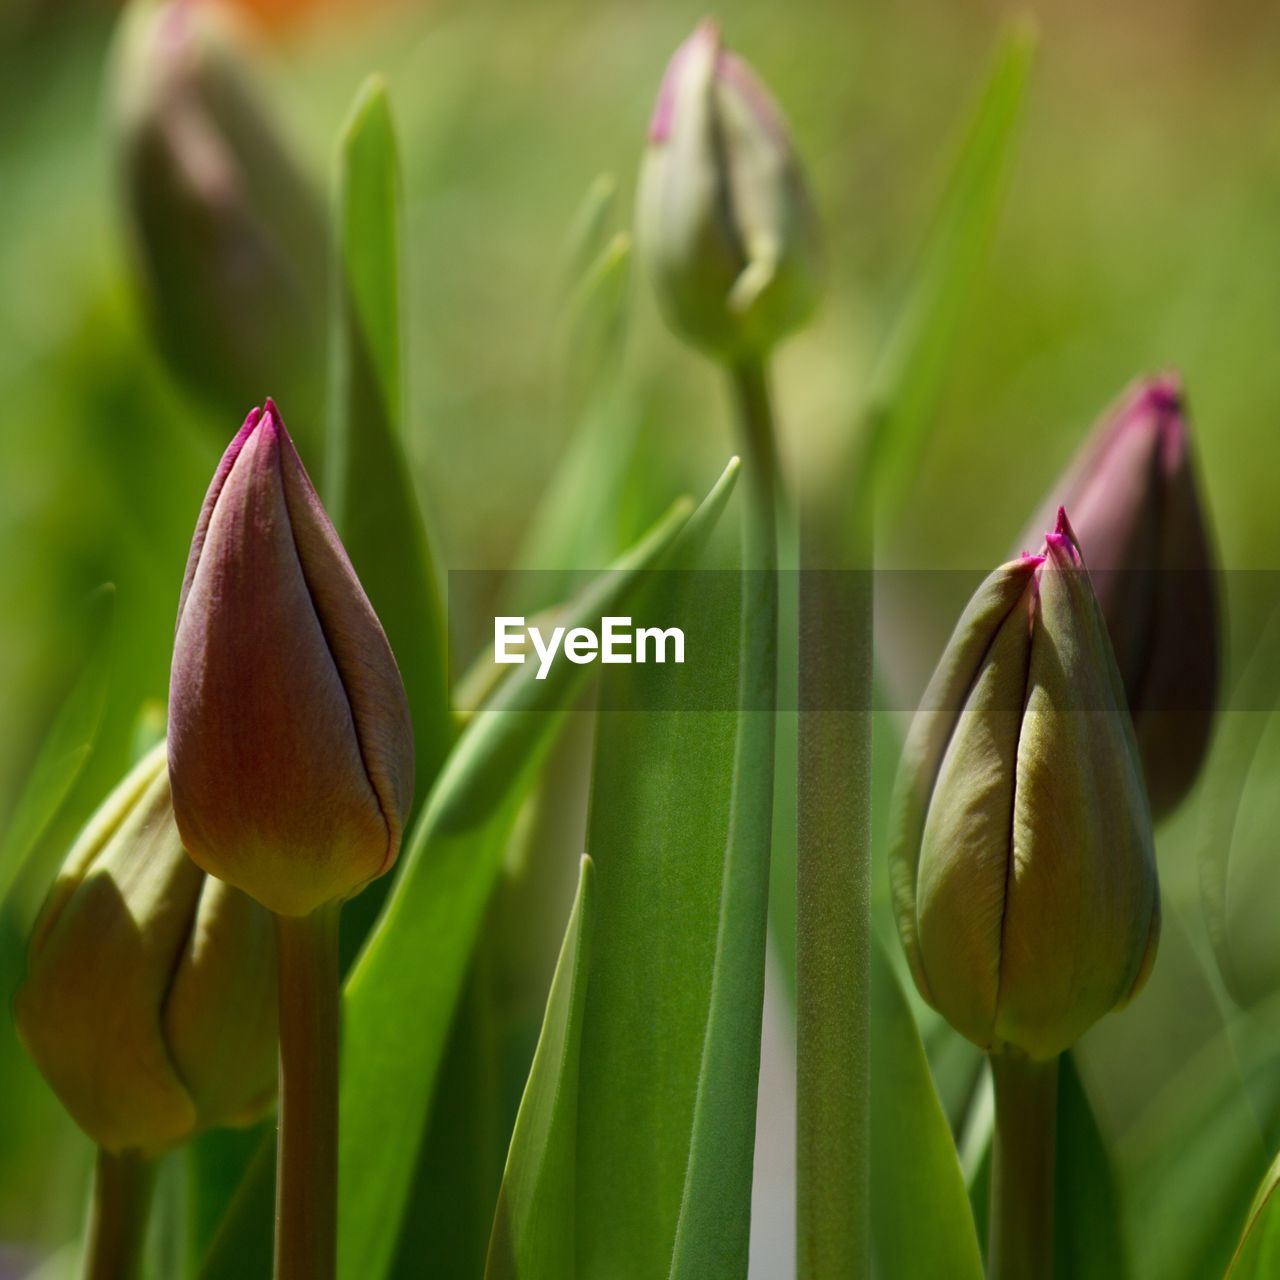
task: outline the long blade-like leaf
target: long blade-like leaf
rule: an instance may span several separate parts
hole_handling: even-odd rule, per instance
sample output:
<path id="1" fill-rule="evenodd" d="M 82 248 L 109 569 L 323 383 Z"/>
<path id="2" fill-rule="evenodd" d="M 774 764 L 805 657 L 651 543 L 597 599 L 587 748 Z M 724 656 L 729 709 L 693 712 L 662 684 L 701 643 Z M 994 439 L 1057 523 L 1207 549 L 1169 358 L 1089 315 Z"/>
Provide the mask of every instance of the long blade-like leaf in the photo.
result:
<path id="1" fill-rule="evenodd" d="M 748 1131 L 754 1116 L 754 1056 L 758 1054 L 759 1008 L 752 1020 L 752 983 L 763 958 L 763 878 L 758 919 L 730 909 L 726 867 L 763 833 L 734 829 L 735 759 L 745 724 L 768 713 L 738 710 L 743 576 L 734 567 L 723 572 L 681 572 L 663 577 L 645 603 L 646 614 L 685 631 L 698 662 L 686 667 L 614 666 L 602 684 L 588 844 L 598 870 L 597 946 L 590 975 L 581 1054 L 576 1219 L 580 1274 L 625 1279 L 665 1275 L 671 1265 L 684 1203 L 705 1198 L 686 1189 L 694 1175 L 713 1178 L 733 1206 L 734 1220 L 690 1241 L 693 1251 L 739 1225 L 744 1245 L 749 1211 L 751 1145 L 737 1152 L 741 1116 L 715 1129 L 711 1117 L 718 1107 L 745 1109 Z M 723 1041 L 736 1017 L 747 1029 L 732 1045 L 739 1058 L 730 1072 L 707 1073 L 715 975 L 721 974 L 717 1036 Z M 729 930 L 747 934 L 745 956 L 718 937 L 726 916 Z M 735 1271 L 709 1264 L 696 1273 L 728 1277 Z M 693 1157 L 700 1114 L 704 1125 L 702 1151 Z M 700 558 L 682 563 L 684 571 L 706 563 Z"/>
<path id="2" fill-rule="evenodd" d="M 0 849 L 0 900 L 1 904 L 27 860 L 57 814 L 92 751 L 103 716 L 111 662 L 110 635 L 115 596 L 114 587 L 104 585 L 90 597 L 85 625 L 87 660 L 38 751 L 27 782 L 19 798 Z"/>
<path id="3" fill-rule="evenodd" d="M 384 84 L 374 76 L 361 88 L 339 143 L 336 201 L 337 256 L 332 409 L 324 482 L 326 503 L 396 655 L 407 692 L 415 730 L 417 798 L 424 801 L 449 748 L 453 730 L 447 689 L 447 637 L 436 566 L 405 452 L 400 325 L 400 180 L 395 135 Z"/>
<path id="4" fill-rule="evenodd" d="M 1239 1244 L 1228 1268 L 1224 1280 L 1265 1280 L 1280 1273 L 1280 1157 L 1277 1157 L 1264 1178 L 1249 1212 Z"/>
<path id="5" fill-rule="evenodd" d="M 383 1277 L 395 1246 L 395 1230 L 402 1217 L 436 1073 L 469 954 L 524 791 L 585 670 L 559 662 L 542 681 L 531 664 L 518 667 L 476 717 L 450 757 L 409 844 L 400 878 L 366 949 L 346 985 L 340 1163 L 340 1275 L 356 1280 Z M 565 626 L 598 626 L 603 615 L 616 613 L 668 554 L 678 554 L 681 531 L 688 525 L 690 538 L 721 510 L 734 482 L 732 467 L 691 519 L 686 504 L 679 504 L 622 562 L 568 607 Z"/>
<path id="6" fill-rule="evenodd" d="M 878 1275 L 888 1280 L 982 1280 L 983 1268 L 978 1239 L 954 1142 L 936 1092 L 916 1024 L 892 966 L 877 938 L 873 936 L 872 950 L 871 1133 L 872 1156 L 871 1215 L 873 1246 Z"/>
<path id="7" fill-rule="evenodd" d="M 582 857 L 579 886 L 552 983 L 542 1029 L 512 1137 L 496 1212 L 485 1275 L 487 1280 L 572 1280 L 576 1273 L 574 1214 L 580 1049 L 591 939 L 594 924 L 592 859 Z"/>
<path id="8" fill-rule="evenodd" d="M 1023 22 L 1006 31 L 993 69 L 973 117 L 909 289 L 872 376 L 867 408 L 868 463 L 863 475 L 864 493 L 874 492 L 880 512 L 892 520 L 930 428 L 951 354 L 1001 207 L 1034 52 L 1034 35 Z"/>
<path id="9" fill-rule="evenodd" d="M 514 668 L 460 737 L 408 839 L 395 889 L 345 987 L 341 1109 L 339 1270 L 352 1280 L 382 1280 L 393 1261 L 439 1065 L 483 911 L 528 784 L 585 674 L 580 665 L 557 663 L 542 681 L 531 664 Z M 564 625 L 598 625 L 601 617 L 624 607 L 657 565 L 678 546 L 686 526 L 692 532 L 722 508 L 734 479 L 732 467 L 691 519 L 689 502 L 679 501 L 635 547 L 566 607 Z M 249 1280 L 270 1274 L 270 1217 L 272 1136 L 251 1166 L 203 1263 L 201 1280 Z"/>

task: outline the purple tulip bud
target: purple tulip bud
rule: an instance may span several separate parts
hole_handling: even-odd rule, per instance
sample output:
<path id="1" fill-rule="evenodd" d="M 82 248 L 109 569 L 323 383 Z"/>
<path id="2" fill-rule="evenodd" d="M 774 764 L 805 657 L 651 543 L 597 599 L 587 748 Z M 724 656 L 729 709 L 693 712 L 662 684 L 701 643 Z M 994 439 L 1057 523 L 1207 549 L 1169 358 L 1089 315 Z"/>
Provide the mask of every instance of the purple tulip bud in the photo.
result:
<path id="1" fill-rule="evenodd" d="M 131 262 L 141 299 L 159 349 L 175 372 L 220 408 L 243 406 L 269 378 L 286 389 L 294 416 L 308 424 L 319 415 L 316 368 L 323 358 L 328 234 L 323 200 L 293 157 L 242 54 L 245 43 L 223 7 L 189 0 L 166 0 L 158 4 L 130 4 L 123 17 L 112 84 L 113 133 Z"/>
<path id="2" fill-rule="evenodd" d="M 412 795 L 414 764 L 412 731 L 403 685 L 386 637 L 271 400 L 250 414 L 223 456 L 200 512 L 182 589 L 171 674 L 169 756 L 175 811 L 184 843 L 197 864 L 283 915 L 303 916 L 326 902 L 345 899 L 394 864 Z"/>
<path id="3" fill-rule="evenodd" d="M 1215 559 L 1204 506 L 1197 488 L 1185 408 L 1178 379 L 1168 375 L 1137 383 L 1099 424 L 1031 527 L 1042 527 L 1045 514 L 1059 503 L 1069 506 L 1088 563 L 1132 714 L 1153 813 L 1158 817 L 1170 812 L 1191 788 L 1207 752 L 1218 688 L 1221 641 Z"/>
<path id="4" fill-rule="evenodd" d="M 1063 512 L 1037 555 L 1022 557 L 998 569 L 982 584 L 956 627 L 907 737 L 895 795 L 891 872 L 898 926 L 920 993 L 963 1034 L 992 1052 L 1010 1048 L 1039 1061 L 1060 1054 L 1104 1014 L 1126 1003 L 1146 981 L 1159 933 L 1159 895 L 1148 806 L 1123 690 L 1079 548 Z"/>
<path id="5" fill-rule="evenodd" d="M 821 257 L 816 217 L 786 124 L 771 95 L 743 59 L 724 49 L 716 23 L 703 22 L 672 56 L 664 77 L 649 128 L 649 146 L 641 177 L 637 214 L 638 243 L 651 269 L 660 302 L 671 326 L 692 342 L 724 358 L 762 354 L 807 318 L 816 302 Z"/>

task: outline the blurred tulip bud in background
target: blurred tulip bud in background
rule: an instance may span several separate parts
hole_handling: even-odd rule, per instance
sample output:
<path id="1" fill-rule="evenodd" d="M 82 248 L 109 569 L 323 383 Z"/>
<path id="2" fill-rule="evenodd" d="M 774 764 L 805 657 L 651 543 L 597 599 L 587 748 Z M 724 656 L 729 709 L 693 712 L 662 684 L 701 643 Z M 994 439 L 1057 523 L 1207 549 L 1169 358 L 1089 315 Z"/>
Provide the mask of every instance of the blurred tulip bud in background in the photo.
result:
<path id="1" fill-rule="evenodd" d="M 1207 511 L 1197 486 L 1188 424 L 1178 379 L 1166 375 L 1137 383 L 1101 421 L 1028 529 L 1041 530 L 1058 503 L 1070 509 L 1113 647 L 1134 723 L 1153 814 L 1158 818 L 1172 810 L 1193 785 L 1208 748 L 1218 690 L 1221 641 L 1216 565 Z"/>
<path id="2" fill-rule="evenodd" d="M 169 763 L 179 830 L 194 861 L 282 915 L 305 916 L 324 903 L 345 899 L 394 864 L 413 791 L 414 747 L 404 688 L 389 643 L 271 400 L 250 415 L 223 455 L 199 516 L 182 589 L 170 682 Z"/>
<path id="3" fill-rule="evenodd" d="M 760 356 L 808 317 L 816 303 L 821 255 L 816 217 L 785 122 L 774 100 L 744 61 L 722 47 L 718 26 L 708 20 L 676 50 L 665 73 L 649 129 L 649 144 L 641 175 L 637 214 L 637 237 L 668 323 L 689 341 L 723 359 Z"/>
<path id="4" fill-rule="evenodd" d="M 125 12 L 114 76 L 115 136 L 126 223 L 139 288 L 159 346 L 174 370 L 221 412 L 237 412 L 271 384 L 288 396 L 309 440 L 318 431 L 324 377 L 327 235 L 323 204 L 294 163 L 238 53 L 232 26 L 221 9 L 207 0 L 174 0 L 158 5 L 135 3 Z"/>
<path id="5" fill-rule="evenodd" d="M 257 1119 L 274 1095 L 276 1075 L 276 1005 L 273 932 L 270 914 L 239 892 L 200 871 L 185 854 L 175 826 L 163 743 L 144 759 L 105 802 L 73 847 L 34 929 L 25 981 L 15 997 L 15 1016 L 21 1038 L 55 1092 L 84 1131 L 107 1151 L 155 1154 L 209 1127 L 247 1123 Z"/>
<path id="6" fill-rule="evenodd" d="M 1071 1045 L 1096 1019 L 1127 1002 L 1142 985 L 1153 961 L 1159 929 L 1159 896 L 1147 799 L 1121 683 L 1076 540 L 1062 512 L 1040 555 L 1023 557 L 996 570 L 980 587 L 957 625 L 909 732 L 895 794 L 891 873 L 900 934 L 921 994 L 963 1034 L 989 1052 L 1012 1048 L 1037 1060 L 1051 1058 Z"/>

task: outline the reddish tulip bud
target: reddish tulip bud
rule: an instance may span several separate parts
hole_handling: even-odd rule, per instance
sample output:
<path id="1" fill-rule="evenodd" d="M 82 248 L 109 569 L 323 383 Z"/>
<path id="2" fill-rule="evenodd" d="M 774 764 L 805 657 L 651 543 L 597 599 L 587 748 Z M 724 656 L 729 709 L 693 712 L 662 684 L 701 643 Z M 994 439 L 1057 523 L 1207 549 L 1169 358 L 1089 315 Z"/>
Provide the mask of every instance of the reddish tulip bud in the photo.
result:
<path id="1" fill-rule="evenodd" d="M 1068 507 L 1091 571 L 1095 592 L 1105 620 L 1134 722 L 1153 814 L 1160 817 L 1174 808 L 1192 786 L 1208 748 L 1219 679 L 1220 629 L 1215 557 L 1195 476 L 1189 431 L 1178 379 L 1167 375 L 1137 384 L 1101 422 L 1030 527 L 1036 530 L 1059 502 Z"/>
<path id="2" fill-rule="evenodd" d="M 184 843 L 196 863 L 283 915 L 301 916 L 330 901 L 345 899 L 394 864 L 411 799 L 414 771 L 412 730 L 402 681 L 385 635 L 271 400 L 250 415 L 221 460 L 198 520 L 182 589 L 171 676 L 169 758 L 176 815 Z"/>
<path id="3" fill-rule="evenodd" d="M 293 413 L 308 423 L 319 416 L 318 377 L 325 345 L 327 233 L 324 205 L 282 138 L 242 54 L 241 34 L 219 4 L 167 0 L 159 4 L 136 2 L 125 11 L 112 86 L 113 132 L 132 263 L 142 299 L 159 348 L 174 370 L 217 406 L 243 406 L 268 379 L 286 388 Z"/>

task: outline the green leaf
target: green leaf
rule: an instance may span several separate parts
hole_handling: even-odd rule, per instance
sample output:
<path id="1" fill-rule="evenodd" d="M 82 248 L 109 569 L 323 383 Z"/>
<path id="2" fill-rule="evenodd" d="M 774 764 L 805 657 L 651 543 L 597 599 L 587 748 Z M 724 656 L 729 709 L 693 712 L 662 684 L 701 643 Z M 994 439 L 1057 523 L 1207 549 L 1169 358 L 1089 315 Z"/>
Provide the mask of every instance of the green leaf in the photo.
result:
<path id="1" fill-rule="evenodd" d="M 693 1255 L 729 1236 L 745 1259 L 764 935 L 765 862 L 760 859 L 762 833 L 745 820 L 734 826 L 735 805 L 758 804 L 761 794 L 743 775 L 738 753 L 759 744 L 769 727 L 767 711 L 741 712 L 743 575 L 735 568 L 663 575 L 640 606 L 648 616 L 684 629 L 698 663 L 682 667 L 610 667 L 602 683 L 587 846 L 596 864 L 598 948 L 589 978 L 581 1054 L 576 1222 L 581 1273 L 622 1279 L 676 1274 L 733 1276 L 737 1264 L 698 1263 Z M 728 1219 L 678 1245 L 682 1218 L 707 1212 L 715 1198 Z M 692 534 L 681 569 L 705 565 L 704 553 L 692 556 Z M 743 878 L 751 878 L 759 902 L 744 902 Z"/>
<path id="2" fill-rule="evenodd" d="M 578 283 L 569 304 L 565 393 L 575 424 L 567 450 L 534 514 L 516 562 L 521 568 L 538 572 L 517 576 L 515 610 L 533 613 L 562 598 L 574 572 L 603 565 L 616 552 L 619 504 L 640 421 L 631 397 L 621 394 L 620 370 L 632 258 L 630 239 L 621 233 L 608 243 Z"/>
<path id="3" fill-rule="evenodd" d="M 1280 1273 L 1280 1194 L 1276 1193 L 1280 1185 L 1280 1156 L 1278 1156 L 1264 1177 L 1247 1217 L 1241 1238 L 1223 1280 L 1266 1280 Z"/>
<path id="4" fill-rule="evenodd" d="M 496 1212 L 485 1275 L 487 1280 L 572 1280 L 576 1273 L 574 1213 L 580 1051 L 593 920 L 592 861 L 582 857 L 579 885 L 549 994 L 544 1021 L 512 1137 Z"/>
<path id="5" fill-rule="evenodd" d="M 1109 1153 L 1091 1107 L 1072 1054 L 1063 1054 L 1059 1066 L 1055 1179 L 1055 1280 L 1091 1280 L 1102 1275 L 1111 1280 L 1124 1280 L 1130 1273 L 1127 1242 L 1125 1238 L 1121 1189 Z"/>
<path id="6" fill-rule="evenodd" d="M 340 1126 L 340 1275 L 355 1280 L 382 1280 L 392 1264 L 424 1133 L 435 1082 L 483 912 L 530 781 L 586 674 L 582 666 L 557 662 L 541 682 L 532 663 L 515 667 L 460 737 L 406 843 L 399 877 L 362 955 L 345 983 Z M 594 580 L 565 610 L 564 626 L 598 625 L 601 617 L 625 608 L 660 563 L 715 522 L 732 489 L 737 469 L 732 464 L 696 512 L 682 499 L 614 567 Z M 270 1274 L 269 1232 L 272 1159 L 264 1145 L 238 1192 L 200 1273 L 205 1280 Z"/>
<path id="7" fill-rule="evenodd" d="M 871 1069 L 872 1235 L 877 1274 L 885 1280 L 983 1280 L 983 1267 L 976 1230 L 954 1142 L 933 1083 L 924 1049 L 909 1005 L 878 937 L 873 933 Z"/>
<path id="8" fill-rule="evenodd" d="M 713 1275 L 729 1280 L 747 1275 L 769 896 L 778 657 L 777 485 L 765 370 L 761 367 L 735 371 L 743 435 L 750 451 L 744 491 L 737 626 L 720 637 L 724 657 L 716 669 L 737 679 L 734 722 L 731 753 L 720 757 L 722 795 L 707 793 L 696 810 L 708 814 L 712 833 L 719 814 L 726 822 L 722 843 L 705 845 L 708 854 L 722 857 L 711 982 L 683 1190 L 670 1269 L 671 1280 L 692 1280 Z M 701 601 L 689 600 L 695 616 L 702 616 Z"/>
<path id="9" fill-rule="evenodd" d="M 1275 990 L 1276 965 L 1272 923 L 1265 906 L 1274 885 L 1271 807 L 1260 810 L 1264 817 L 1248 825 L 1249 801 L 1274 796 L 1275 716 L 1263 710 L 1243 711 L 1277 706 L 1280 677 L 1274 658 L 1280 639 L 1280 609 L 1274 608 L 1261 630 L 1235 689 L 1225 703 L 1235 709 L 1231 715 L 1220 715 L 1201 793 L 1202 835 L 1199 844 L 1200 890 L 1206 926 L 1217 967 L 1230 996 L 1241 1008 L 1249 1008 Z M 1228 891 L 1237 876 L 1243 882 L 1233 895 Z M 1242 904 L 1260 904 L 1254 912 L 1239 910 Z"/>
<path id="10" fill-rule="evenodd" d="M 881 513 L 893 520 L 930 429 L 958 334 L 1003 202 L 1018 123 L 1024 107 L 1035 42 L 1031 28 L 1018 22 L 1005 31 L 995 63 L 973 117 L 907 293 L 872 376 L 867 411 L 869 463 L 862 475 L 864 493 L 875 494 Z"/>
<path id="11" fill-rule="evenodd" d="M 325 473 L 325 502 L 395 653 L 406 688 L 415 731 L 417 800 L 424 801 L 452 742 L 453 730 L 447 683 L 447 635 L 436 567 L 406 454 L 401 367 L 400 238 L 400 180 L 395 135 L 384 84 L 374 76 L 362 86 L 342 134 L 337 157 L 336 218 L 337 249 L 332 408 Z"/>
<path id="12" fill-rule="evenodd" d="M 473 720 L 451 755 L 406 848 L 403 868 L 384 912 L 346 986 L 341 1106 L 339 1271 L 352 1280 L 378 1280 L 386 1273 L 402 1218 L 437 1071 L 467 963 L 518 810 L 533 774 L 586 671 L 580 665 L 557 663 L 542 681 L 531 663 L 516 668 Z M 692 518 L 687 503 L 677 504 L 639 545 L 570 604 L 563 621 L 566 626 L 590 625 L 626 606 L 652 570 L 716 519 L 733 486 L 737 468 L 731 466 Z"/>
<path id="13" fill-rule="evenodd" d="M 578 206 L 570 222 L 562 252 L 564 286 L 570 290 L 576 288 L 604 247 L 617 199 L 617 180 L 611 173 L 601 173 L 593 179 Z"/>
<path id="14" fill-rule="evenodd" d="M 111 669 L 111 636 L 115 599 L 114 586 L 104 585 L 89 597 L 84 624 L 86 660 L 39 750 L 0 847 L 0 899 L 2 903 L 32 853 L 56 817 L 93 750 L 102 721 Z"/>

